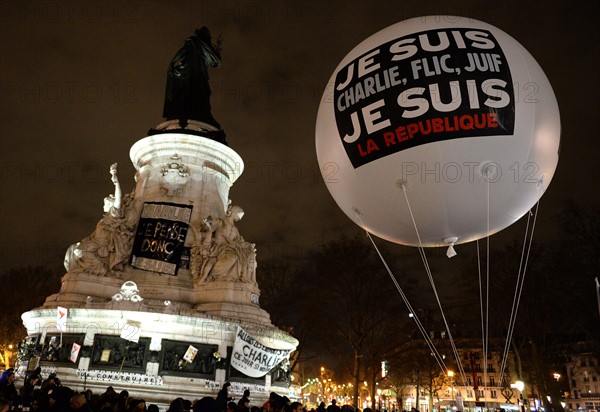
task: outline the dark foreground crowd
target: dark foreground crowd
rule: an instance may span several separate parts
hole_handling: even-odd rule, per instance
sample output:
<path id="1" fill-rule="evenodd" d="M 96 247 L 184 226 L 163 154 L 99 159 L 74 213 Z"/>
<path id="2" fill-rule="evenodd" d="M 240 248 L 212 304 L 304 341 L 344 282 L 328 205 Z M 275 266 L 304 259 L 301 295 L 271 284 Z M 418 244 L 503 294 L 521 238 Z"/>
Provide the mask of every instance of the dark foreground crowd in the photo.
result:
<path id="1" fill-rule="evenodd" d="M 77 392 L 66 386 L 62 385 L 60 379 L 54 374 L 50 374 L 47 379 L 42 380 L 40 368 L 28 373 L 25 377 L 22 387 L 18 391 L 15 385 L 15 372 L 12 368 L 4 371 L 0 377 L 0 412 L 16 411 L 69 412 L 159 412 L 158 406 L 154 404 L 147 404 L 145 400 L 131 397 L 126 390 L 117 392 L 110 385 L 103 394 L 93 394 L 91 390 Z M 250 391 L 246 390 L 242 398 L 235 402 L 228 392 L 231 385 L 226 381 L 216 398 L 204 397 L 193 402 L 182 398 L 174 399 L 166 412 L 305 412 L 302 404 L 298 402 L 291 402 L 287 397 L 272 393 L 266 403 L 261 406 L 250 406 Z M 337 406 L 334 400 L 326 409 L 323 402 L 317 409 L 309 412 L 351 412 Z M 364 412 L 371 412 L 366 408 Z"/>

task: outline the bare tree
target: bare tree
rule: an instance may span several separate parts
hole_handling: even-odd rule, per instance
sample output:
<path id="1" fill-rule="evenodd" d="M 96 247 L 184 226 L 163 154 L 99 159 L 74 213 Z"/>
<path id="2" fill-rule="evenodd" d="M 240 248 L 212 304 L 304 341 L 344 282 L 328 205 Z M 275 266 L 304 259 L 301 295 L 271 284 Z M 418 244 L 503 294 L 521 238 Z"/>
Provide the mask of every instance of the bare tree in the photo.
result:
<path id="1" fill-rule="evenodd" d="M 359 383 L 366 379 L 369 370 L 371 383 L 375 381 L 381 362 L 394 346 L 399 330 L 398 315 L 403 307 L 384 268 L 367 239 L 358 236 L 353 238 L 346 238 L 326 244 L 315 253 L 313 260 L 313 268 L 315 275 L 315 289 L 311 301 L 317 314 L 317 321 L 321 325 L 322 337 L 328 347 L 337 357 L 346 374 L 352 378 L 354 383 L 354 402 L 358 405 Z"/>

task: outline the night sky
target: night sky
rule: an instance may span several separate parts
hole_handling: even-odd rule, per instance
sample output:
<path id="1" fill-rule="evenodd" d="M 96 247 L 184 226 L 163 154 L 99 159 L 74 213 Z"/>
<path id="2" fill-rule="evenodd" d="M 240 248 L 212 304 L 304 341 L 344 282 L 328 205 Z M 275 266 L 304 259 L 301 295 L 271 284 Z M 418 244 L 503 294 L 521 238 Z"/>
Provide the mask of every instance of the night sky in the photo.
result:
<path id="1" fill-rule="evenodd" d="M 129 147 L 161 122 L 167 65 L 184 40 L 203 24 L 209 27 L 214 37 L 223 36 L 222 67 L 210 71 L 213 113 L 227 134 L 229 145 L 245 159 L 246 171 L 229 192 L 232 200 L 247 212 L 238 226 L 245 239 L 257 244 L 259 261 L 284 254 L 299 256 L 313 246 L 357 231 L 356 227 L 338 208 L 323 184 L 315 153 L 314 132 L 317 109 L 326 84 L 341 59 L 362 40 L 390 25 L 412 17 L 443 14 L 460 15 L 488 22 L 516 38 L 538 60 L 554 88 L 560 108 L 562 126 L 561 151 L 557 173 L 542 200 L 538 225 L 542 239 L 556 228 L 554 216 L 568 199 L 585 206 L 598 206 L 599 152 L 597 121 L 599 86 L 598 76 L 599 36 L 596 2 L 588 1 L 369 1 L 263 1 L 191 1 L 39 2 L 1 1 L 0 6 L 0 78 L 1 188 L 0 211 L 1 245 L 0 266 L 1 270 L 39 264 L 60 267 L 66 248 L 91 233 L 102 214 L 103 198 L 113 191 L 108 168 L 114 161 L 119 163 L 119 177 L 125 194 L 134 188 L 134 170 L 129 159 Z M 522 237 L 522 230 L 507 228 L 503 236 Z"/>

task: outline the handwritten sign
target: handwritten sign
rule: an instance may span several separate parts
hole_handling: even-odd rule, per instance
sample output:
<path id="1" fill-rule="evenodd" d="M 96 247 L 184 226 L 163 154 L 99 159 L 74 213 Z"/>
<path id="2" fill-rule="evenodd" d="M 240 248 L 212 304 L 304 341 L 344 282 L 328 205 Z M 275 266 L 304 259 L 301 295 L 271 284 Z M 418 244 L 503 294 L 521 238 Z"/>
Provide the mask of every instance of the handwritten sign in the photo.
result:
<path id="1" fill-rule="evenodd" d="M 137 228 L 132 251 L 131 265 L 143 270 L 176 275 L 178 270 L 191 217 L 192 206 L 167 203 L 146 202 L 144 206 Z"/>

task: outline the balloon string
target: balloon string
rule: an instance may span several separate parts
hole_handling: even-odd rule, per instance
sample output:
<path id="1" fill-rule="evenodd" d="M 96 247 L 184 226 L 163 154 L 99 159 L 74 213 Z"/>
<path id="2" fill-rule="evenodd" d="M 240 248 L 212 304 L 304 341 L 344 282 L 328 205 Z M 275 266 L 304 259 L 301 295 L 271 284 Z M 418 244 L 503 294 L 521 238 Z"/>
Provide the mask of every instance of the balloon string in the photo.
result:
<path id="1" fill-rule="evenodd" d="M 485 356 L 485 334 L 484 311 L 483 288 L 482 270 L 481 265 L 479 242 L 477 239 L 476 244 L 477 248 L 478 266 L 479 295 L 480 310 L 481 330 L 483 352 Z"/>
<path id="2" fill-rule="evenodd" d="M 486 260 L 485 299 L 485 304 L 483 296 L 483 286 L 479 246 L 479 242 L 477 240 L 478 268 L 479 288 L 480 308 L 482 344 L 483 360 L 483 376 L 484 384 L 487 385 L 488 362 L 489 326 L 489 316 L 490 262 L 490 182 L 493 177 L 490 170 L 486 169 L 483 176 L 486 182 L 486 242 Z"/>
<path id="3" fill-rule="evenodd" d="M 532 212 L 530 211 L 528 216 L 520 262 L 515 290 L 507 334 L 500 371 L 500 377 L 499 381 L 501 382 L 503 378 L 507 364 L 509 350 L 516 322 L 516 319 L 521 297 L 532 243 L 533 243 L 533 236 L 537 218 L 539 205 L 539 200 L 537 201 L 534 214 L 533 215 L 533 222 L 531 225 L 531 232 L 528 240 L 528 234 Z"/>
<path id="4" fill-rule="evenodd" d="M 427 330 L 418 317 L 417 313 L 409 302 L 407 297 L 403 291 L 385 260 L 373 240 L 368 231 L 366 232 L 367 236 L 373 245 L 375 249 L 386 269 L 395 286 L 413 317 L 418 327 L 428 346 L 435 358 L 439 366 L 444 374 L 447 374 L 448 370 L 447 366 L 446 366 L 442 356 L 437 349 Z"/>
<path id="5" fill-rule="evenodd" d="M 489 328 L 489 302 L 490 280 L 490 204 L 490 182 L 491 176 L 488 175 L 487 183 L 486 187 L 487 191 L 487 220 L 486 253 L 486 292 L 485 315 L 485 331 L 483 343 L 484 345 L 483 349 L 484 359 L 484 382 L 486 386 L 488 382 L 488 362 Z M 487 405 L 487 397 L 486 399 L 486 407 Z"/>
<path id="6" fill-rule="evenodd" d="M 443 372 L 447 373 L 448 370 L 443 360 L 443 358 L 435 346 L 428 332 L 420 320 L 416 312 L 399 284 L 390 268 L 370 234 L 368 230 L 365 229 L 366 235 L 369 239 L 386 270 L 397 290 L 411 314 L 419 330 L 424 338 L 436 361 Z M 359 211 L 355 209 L 355 213 L 358 220 L 360 221 L 361 227 L 365 228 L 364 222 L 363 222 Z"/>
<path id="7" fill-rule="evenodd" d="M 449 326 L 436 288 L 431 269 L 428 262 L 423 246 L 414 215 L 408 197 L 406 188 L 404 184 L 401 185 L 406 202 L 413 224 L 419 243 L 418 249 L 421 257 L 429 280 L 441 314 L 453 351 L 462 380 L 466 385 L 466 375 L 463 367 L 461 358 L 459 354 Z"/>

